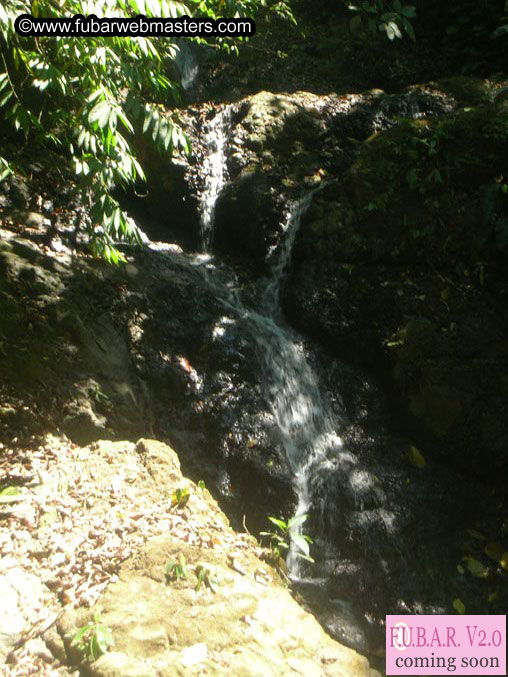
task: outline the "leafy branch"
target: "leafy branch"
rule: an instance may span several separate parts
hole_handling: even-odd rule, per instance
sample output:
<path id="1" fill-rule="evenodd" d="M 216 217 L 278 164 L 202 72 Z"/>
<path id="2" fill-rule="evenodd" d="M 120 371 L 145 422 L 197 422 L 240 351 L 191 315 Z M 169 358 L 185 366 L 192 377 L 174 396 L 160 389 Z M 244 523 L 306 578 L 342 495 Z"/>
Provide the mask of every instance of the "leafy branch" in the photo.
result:
<path id="1" fill-rule="evenodd" d="M 0 5 L 0 116 L 18 136 L 43 147 L 56 148 L 70 157 L 85 201 L 91 205 L 89 235 L 92 253 L 115 263 L 125 259 L 115 246 L 118 240 L 139 241 L 141 236 L 134 222 L 127 217 L 113 196 L 114 188 L 134 185 L 145 180 L 145 174 L 137 159 L 132 140 L 138 134 L 145 135 L 151 144 L 162 153 L 186 155 L 190 152 L 190 144 L 174 113 L 164 113 L 160 104 L 178 103 L 181 97 L 180 83 L 166 76 L 178 52 L 178 46 L 167 37 L 163 40 L 144 37 L 90 35 L 86 37 L 20 37 L 13 28 L 16 17 L 24 13 L 49 18 L 63 15 L 92 14 L 119 18 L 141 14 L 148 17 L 173 18 L 184 16 L 252 16 L 262 7 L 268 11 L 292 19 L 288 0 L 225 0 L 218 3 L 214 0 L 108 0 L 67 0 L 64 5 L 50 0 L 4 0 Z M 231 51 L 239 39 L 212 38 L 209 42 Z M 4 158 L 0 157 L 0 182 L 15 168 Z M 207 42 L 202 38 L 195 38 L 195 42 Z"/>
<path id="2" fill-rule="evenodd" d="M 416 16 L 415 6 L 403 4 L 400 0 L 362 0 L 349 3 L 348 9 L 355 13 L 350 22 L 351 32 L 357 32 L 365 29 L 371 33 L 384 32 L 390 41 L 403 37 L 403 32 L 407 33 L 411 40 L 416 41 L 416 37 L 411 20 Z"/>

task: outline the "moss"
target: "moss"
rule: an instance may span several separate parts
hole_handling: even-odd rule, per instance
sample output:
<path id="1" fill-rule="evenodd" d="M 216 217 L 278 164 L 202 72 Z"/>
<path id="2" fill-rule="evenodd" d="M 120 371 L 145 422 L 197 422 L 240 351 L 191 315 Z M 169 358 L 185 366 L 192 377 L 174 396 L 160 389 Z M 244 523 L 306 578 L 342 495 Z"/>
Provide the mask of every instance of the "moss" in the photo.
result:
<path id="1" fill-rule="evenodd" d="M 351 229 L 365 234 L 369 241 L 371 259 L 402 258 L 416 261 L 430 258 L 455 257 L 472 266 L 480 259 L 485 260 L 496 252 L 484 249 L 491 235 L 483 214 L 484 190 L 506 172 L 505 148 L 508 144 L 508 103 L 500 101 L 464 108 L 452 114 L 433 120 L 401 120 L 399 124 L 372 137 L 363 144 L 358 158 L 349 170 L 347 181 L 356 209 Z"/>
<path id="2" fill-rule="evenodd" d="M 490 81 L 464 76 L 453 76 L 455 77 L 445 78 L 434 84 L 435 88 L 444 93 L 451 96 L 460 102 L 466 105 L 475 105 L 489 103 L 494 100 L 495 90 Z"/>

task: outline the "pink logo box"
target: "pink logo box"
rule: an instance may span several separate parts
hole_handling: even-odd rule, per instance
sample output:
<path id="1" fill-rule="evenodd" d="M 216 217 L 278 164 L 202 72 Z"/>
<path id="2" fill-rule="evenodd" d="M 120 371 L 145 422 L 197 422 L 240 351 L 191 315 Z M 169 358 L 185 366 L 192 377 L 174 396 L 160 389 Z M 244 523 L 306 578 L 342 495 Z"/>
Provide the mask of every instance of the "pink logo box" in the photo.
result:
<path id="1" fill-rule="evenodd" d="M 387 615 L 386 620 L 386 675 L 481 675 L 506 675 L 506 616 L 500 615 Z"/>

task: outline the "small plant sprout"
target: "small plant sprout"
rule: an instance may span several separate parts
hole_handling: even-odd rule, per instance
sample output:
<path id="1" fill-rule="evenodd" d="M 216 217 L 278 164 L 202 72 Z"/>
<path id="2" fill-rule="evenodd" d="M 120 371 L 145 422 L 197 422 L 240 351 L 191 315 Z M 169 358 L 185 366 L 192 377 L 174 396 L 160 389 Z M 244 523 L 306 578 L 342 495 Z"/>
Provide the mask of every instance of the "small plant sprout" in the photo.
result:
<path id="1" fill-rule="evenodd" d="M 173 493 L 171 499 L 171 507 L 175 507 L 182 508 L 186 506 L 189 500 L 190 496 L 190 492 L 188 488 L 185 487 L 181 488 L 177 488 Z"/>
<path id="2" fill-rule="evenodd" d="M 309 544 L 313 543 L 310 537 L 300 532 L 299 527 L 307 520 L 308 514 L 302 514 L 285 521 L 268 515 L 268 519 L 277 529 L 267 532 L 261 532 L 261 536 L 266 536 L 270 538 L 270 548 L 275 558 L 278 559 L 287 553 L 290 547 L 290 543 L 294 544 L 296 550 L 295 555 L 310 562 L 315 562 L 310 556 Z"/>
<path id="3" fill-rule="evenodd" d="M 204 491 L 206 488 L 205 482 L 202 480 L 201 479 L 198 483 L 198 488 L 202 491 Z"/>
<path id="4" fill-rule="evenodd" d="M 165 575 L 167 581 L 172 580 L 186 579 L 188 576 L 188 569 L 186 565 L 186 560 L 183 554 L 179 552 L 178 559 L 173 559 L 169 560 L 166 566 Z"/>
<path id="5" fill-rule="evenodd" d="M 71 642 L 72 645 L 76 645 L 84 657 L 94 661 L 106 652 L 114 643 L 111 629 L 101 623 L 101 614 L 98 612 L 94 614 L 94 620 L 89 622 L 78 631 Z"/>
<path id="6" fill-rule="evenodd" d="M 212 574 L 209 568 L 205 564 L 198 563 L 195 568 L 195 572 L 197 579 L 197 583 L 195 587 L 196 593 L 200 588 L 203 582 L 212 592 L 217 593 L 218 581 Z"/>

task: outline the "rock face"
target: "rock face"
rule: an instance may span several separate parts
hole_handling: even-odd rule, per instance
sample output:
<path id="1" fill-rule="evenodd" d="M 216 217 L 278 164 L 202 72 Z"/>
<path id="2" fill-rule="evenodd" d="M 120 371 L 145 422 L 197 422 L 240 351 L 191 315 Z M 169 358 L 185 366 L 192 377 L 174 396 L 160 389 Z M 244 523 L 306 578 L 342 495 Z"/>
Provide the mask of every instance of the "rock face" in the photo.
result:
<path id="1" fill-rule="evenodd" d="M 503 272 L 506 250 L 500 236 L 506 208 L 495 181 L 505 161 L 494 148 L 501 138 L 508 139 L 507 107 L 486 87 L 478 106 L 479 86 L 466 88 L 463 82 L 445 82 L 431 91 L 458 90 L 461 96 L 468 96 L 466 111 L 404 122 L 380 133 L 363 145 L 340 185 L 329 186 L 316 196 L 298 235 L 292 279 L 286 288 L 285 310 L 297 326 L 325 343 L 334 353 L 368 365 L 386 383 L 405 412 L 404 426 L 449 464 L 493 481 L 506 471 L 508 434 L 503 399 L 507 384 L 506 316 L 503 310 L 507 282 Z M 474 174 L 461 168 L 474 164 Z"/>
<path id="2" fill-rule="evenodd" d="M 145 432 L 167 438 L 182 452 L 185 468 L 218 488 L 227 504 L 236 503 L 239 516 L 251 514 L 251 528 L 265 526 L 266 515 L 290 508 L 293 498 L 289 475 L 278 453 L 274 419 L 263 399 L 255 342 L 244 335 L 221 301 L 221 270 L 215 270 L 218 298 L 204 279 L 205 272 L 193 259 L 172 250 L 139 252 L 128 266 L 115 268 L 81 259 L 79 263 L 67 255 L 55 256 L 44 253 L 38 246 L 5 230 L 0 247 L 0 330 L 7 350 L 0 363 L 5 401 L 12 404 L 0 418 L 6 435 L 19 433 L 33 425 L 43 429 L 49 420 L 80 445 L 102 438 L 113 439 L 122 433 L 133 438 Z M 257 506 L 254 515 L 249 506 Z"/>
<path id="3" fill-rule="evenodd" d="M 292 479 L 284 461 L 278 429 L 265 394 L 259 346 L 231 301 L 237 293 L 249 308 L 255 307 L 274 246 L 282 239 L 285 203 L 317 188 L 297 236 L 282 297 L 285 316 L 305 335 L 297 338 L 328 398 L 344 444 L 312 475 L 309 530 L 314 538 L 312 580 L 304 591 L 324 625 L 336 637 L 367 651 L 378 644 L 386 610 L 438 613 L 450 610 L 454 598 L 467 595 L 467 609 L 488 613 L 506 608 L 501 561 L 489 559 L 477 534 L 496 544 L 506 538 L 501 496 L 506 465 L 507 434 L 504 395 L 507 386 L 506 313 L 505 193 L 499 179 L 505 160 L 495 148 L 507 135 L 505 104 L 493 92 L 461 87 L 456 95 L 447 83 L 412 89 L 399 97 L 375 90 L 354 96 L 276 95 L 264 92 L 235 105 L 229 124 L 227 152 L 229 182 L 219 199 L 215 247 L 227 254 L 228 264 L 182 253 L 180 247 L 163 245 L 128 252 L 129 264 L 117 270 L 79 257 L 51 255 L 28 239 L 3 230 L 0 248 L 0 392 L 6 404 L 0 410 L 2 439 L 23 438 L 51 422 L 81 445 L 100 438 L 149 434 L 168 440 L 179 452 L 184 469 L 214 488 L 239 525 L 245 513 L 250 530 L 266 528 L 266 515 L 294 513 Z M 164 538 L 157 543 L 164 557 L 147 548 L 124 569 L 118 588 L 131 599 L 133 589 L 165 584 L 163 560 L 177 553 Z M 177 645 L 168 665 L 183 658 L 177 621 L 163 621 L 159 614 L 153 635 L 144 630 L 155 656 Z M 219 557 L 181 547 L 195 568 L 199 558 L 218 570 L 230 592 L 236 588 Z M 473 555 L 483 562 L 488 577 L 464 576 L 461 560 Z M 218 658 L 201 635 L 190 655 L 205 661 Z M 117 601 L 110 599 L 110 620 L 121 634 Z M 180 580 L 175 586 L 186 609 L 191 591 Z M 232 661 L 227 643 L 214 635 L 214 641 Z M 141 571 L 145 566 L 155 572 L 148 583 Z M 103 658 L 125 664 L 125 656 Z M 208 589 L 212 606 L 220 597 Z M 126 634 L 121 647 L 136 639 Z M 394 411 L 388 420 L 385 403 Z"/>
<path id="4" fill-rule="evenodd" d="M 288 95 L 261 92 L 235 105 L 228 134 L 228 148 L 227 159 L 230 181 L 221 194 L 217 203 L 214 245 L 219 251 L 231 253 L 261 264 L 280 239 L 287 198 L 294 194 L 295 189 L 318 184 L 324 172 L 323 167 L 330 165 L 336 139 L 332 142 L 327 133 L 327 123 L 351 105 L 355 97 L 320 97 L 304 92 Z M 328 161 L 318 153 L 324 143 L 329 145 Z"/>
<path id="5" fill-rule="evenodd" d="M 38 619 L 40 613 L 51 598 L 51 594 L 48 588 L 43 584 L 39 578 L 24 571 L 19 567 L 16 560 L 12 557 L 3 559 L 1 567 L 0 592 L 2 603 L 0 611 L 0 663 L 4 663 L 11 652 L 22 638 L 24 634 Z"/>
<path id="6" fill-rule="evenodd" d="M 111 628 L 115 643 L 113 649 L 84 670 L 86 674 L 102 677 L 110 675 L 198 675 L 204 673 L 217 676 L 227 674 L 251 677 L 271 674 L 284 675 L 304 674 L 355 677 L 374 675 L 366 659 L 329 638 L 312 616 L 299 606 L 269 568 L 250 552 L 248 539 L 236 538 L 215 514 L 211 523 L 202 522 L 202 537 L 229 539 L 231 549 L 193 547 L 166 536 L 155 539 L 122 567 L 118 582 L 112 585 L 98 603 L 103 624 Z M 166 563 L 183 555 L 190 571 L 188 578 L 175 582 L 165 578 Z M 60 628 L 66 632 L 64 639 L 70 639 L 85 619 L 85 614 L 69 614 L 60 621 Z M 213 592 L 204 582 L 197 591 L 194 571 L 197 563 L 208 569 L 218 582 Z"/>
<path id="7" fill-rule="evenodd" d="M 228 130 L 227 161 L 230 180 L 218 199 L 214 246 L 263 272 L 270 263 L 270 253 L 282 237 L 286 202 L 320 185 L 297 236 L 291 279 L 285 288 L 283 308 L 295 326 L 324 345 L 338 357 L 364 364 L 380 378 L 405 414 L 401 426 L 450 465 L 491 479 L 507 469 L 508 430 L 505 425 L 503 397 L 507 383 L 506 321 L 502 310 L 508 212 L 506 197 L 498 182 L 506 162 L 499 148 L 507 140 L 507 106 L 492 84 L 462 77 L 411 87 L 401 95 L 387 95 L 376 89 L 361 95 L 318 96 L 300 91 L 289 95 L 260 92 L 234 105 Z"/>
<path id="8" fill-rule="evenodd" d="M 33 469 L 40 469 L 41 481 L 20 491 L 4 517 L 18 522 L 16 553 L 1 560 L 0 660 L 8 662 L 18 674 L 70 674 L 79 666 L 80 674 L 101 676 L 162 675 L 226 674 L 244 675 L 295 674 L 374 676 L 366 659 L 329 638 L 313 617 L 296 603 L 274 569 L 259 557 L 266 554 L 249 534 L 235 532 L 209 492 L 181 475 L 179 458 L 169 446 L 155 440 L 141 439 L 137 443 L 101 441 L 79 449 L 64 439 L 47 436 L 42 450 L 32 449 Z M 112 631 L 114 646 L 95 662 L 86 661 L 73 640 L 78 630 L 100 612 L 100 623 Z M 184 564 L 183 577 L 176 576 L 170 562 Z M 0 543 L 7 543 L 3 523 L 0 527 Z M 185 492 L 185 498 L 179 502 L 177 491 Z M 85 597 L 93 608 L 82 608 Z"/>

